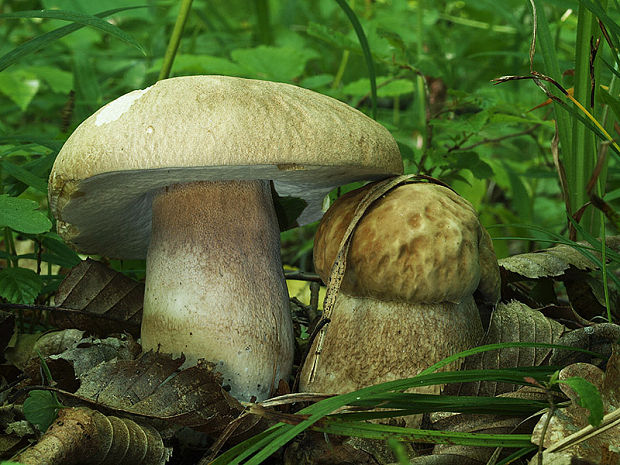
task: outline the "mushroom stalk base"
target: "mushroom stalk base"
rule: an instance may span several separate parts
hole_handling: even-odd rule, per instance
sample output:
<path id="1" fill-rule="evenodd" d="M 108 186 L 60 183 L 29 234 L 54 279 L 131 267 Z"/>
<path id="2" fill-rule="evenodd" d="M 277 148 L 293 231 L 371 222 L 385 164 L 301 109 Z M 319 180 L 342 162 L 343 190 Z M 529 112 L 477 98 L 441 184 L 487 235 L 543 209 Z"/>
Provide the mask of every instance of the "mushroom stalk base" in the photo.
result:
<path id="1" fill-rule="evenodd" d="M 229 385 L 232 396 L 246 401 L 255 395 L 258 401 L 268 397 L 282 379 L 286 379 L 291 370 L 294 345 L 287 290 L 280 258 L 279 228 L 273 205 L 269 183 L 265 181 L 196 182 L 165 188 L 153 201 L 152 234 L 147 257 L 147 272 L 142 329 L 142 344 L 145 351 L 151 349 L 176 355 L 183 353 L 190 365 L 202 357 L 216 364 L 215 370 L 223 374 L 223 386 Z"/>
<path id="2" fill-rule="evenodd" d="M 414 376 L 429 366 L 452 354 L 475 346 L 484 335 L 477 307 L 472 297 L 466 297 L 461 303 L 415 304 L 353 297 L 341 292 L 337 297 L 331 320 L 327 326 L 324 342 L 313 381 L 309 380 L 310 371 L 315 357 L 318 338 L 314 341 L 303 367 L 300 379 L 300 391 L 332 393 L 345 393 L 380 383 Z M 439 386 L 430 386 L 413 390 L 416 392 L 438 393 Z M 445 366 L 444 370 L 457 369 L 460 365 Z"/>

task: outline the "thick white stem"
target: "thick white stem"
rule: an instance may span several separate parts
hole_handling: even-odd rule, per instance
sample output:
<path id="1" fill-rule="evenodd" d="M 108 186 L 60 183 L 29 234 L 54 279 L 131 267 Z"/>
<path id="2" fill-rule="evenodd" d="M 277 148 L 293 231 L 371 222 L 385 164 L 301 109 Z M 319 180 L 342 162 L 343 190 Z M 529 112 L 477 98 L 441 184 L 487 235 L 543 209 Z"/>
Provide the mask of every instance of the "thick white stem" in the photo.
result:
<path id="1" fill-rule="evenodd" d="M 261 400 L 269 396 L 281 379 L 286 379 L 291 372 L 294 343 L 287 291 L 280 258 L 279 230 L 268 182 L 262 181 L 229 182 L 198 182 L 167 187 L 154 199 L 152 233 L 147 259 L 147 272 L 142 329 L 142 344 L 145 351 L 151 349 L 178 355 L 183 352 L 190 364 L 203 357 L 216 364 L 216 370 L 223 374 L 223 386 L 230 386 L 231 394 L 242 401 L 254 396 Z"/>

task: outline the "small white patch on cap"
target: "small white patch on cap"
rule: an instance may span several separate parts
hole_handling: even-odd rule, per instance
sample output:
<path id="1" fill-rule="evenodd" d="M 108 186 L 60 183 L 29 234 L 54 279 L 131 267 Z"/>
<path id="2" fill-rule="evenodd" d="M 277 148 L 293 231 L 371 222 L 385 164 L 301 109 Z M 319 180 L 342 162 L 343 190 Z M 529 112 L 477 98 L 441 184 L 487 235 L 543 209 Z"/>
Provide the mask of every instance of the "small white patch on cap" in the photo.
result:
<path id="1" fill-rule="evenodd" d="M 120 97 L 106 105 L 98 114 L 95 121 L 95 125 L 98 126 L 109 123 L 116 120 L 131 107 L 133 103 L 148 91 L 153 86 L 150 86 L 142 90 L 136 90 Z"/>

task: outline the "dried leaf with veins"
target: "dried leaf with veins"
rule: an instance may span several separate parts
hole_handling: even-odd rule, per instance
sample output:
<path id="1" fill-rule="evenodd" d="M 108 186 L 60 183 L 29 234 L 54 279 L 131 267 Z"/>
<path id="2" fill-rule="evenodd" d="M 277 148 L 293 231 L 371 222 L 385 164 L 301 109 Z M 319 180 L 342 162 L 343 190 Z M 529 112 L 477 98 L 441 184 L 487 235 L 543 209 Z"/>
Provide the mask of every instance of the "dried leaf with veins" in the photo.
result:
<path id="1" fill-rule="evenodd" d="M 157 465 L 166 463 L 170 453 L 164 446 L 161 436 L 155 428 L 147 425 L 140 425 L 129 419 L 103 415 L 98 411 L 85 408 L 66 408 L 60 410 L 57 418 L 38 442 L 12 459 L 24 465 L 78 465 Z"/>
<path id="2" fill-rule="evenodd" d="M 525 304 L 515 301 L 500 303 L 492 314 L 490 326 L 480 345 L 510 342 L 523 342 L 556 343 L 559 338 L 566 330 L 564 326 L 551 319 L 547 318 L 538 311 L 530 308 Z M 463 370 L 480 369 L 491 369 L 510 368 L 518 366 L 539 366 L 546 363 L 552 349 L 536 347 L 513 347 L 479 353 L 466 358 L 463 366 Z M 516 389 L 516 385 L 493 382 L 479 382 L 460 385 L 447 385 L 444 394 L 461 395 L 493 396 L 503 393 L 512 391 Z"/>
<path id="3" fill-rule="evenodd" d="M 543 439 L 542 434 L 549 413 L 543 415 L 532 433 L 532 443 L 541 444 L 548 450 L 543 453 L 543 463 L 548 464 L 563 458 L 585 460 L 602 465 L 615 465 L 620 462 L 620 452 L 617 447 L 620 443 L 620 366 L 619 346 L 615 346 L 613 354 L 607 363 L 606 373 L 591 364 L 577 363 L 569 366 L 560 371 L 560 380 L 573 377 L 581 377 L 595 385 L 601 394 L 605 415 L 601 424 L 597 427 L 591 427 L 588 423 L 588 410 L 579 405 L 577 394 L 565 385 L 559 385 L 572 402 L 566 409 L 557 409 L 550 421 Z M 537 456 L 529 463 L 537 464 Z"/>

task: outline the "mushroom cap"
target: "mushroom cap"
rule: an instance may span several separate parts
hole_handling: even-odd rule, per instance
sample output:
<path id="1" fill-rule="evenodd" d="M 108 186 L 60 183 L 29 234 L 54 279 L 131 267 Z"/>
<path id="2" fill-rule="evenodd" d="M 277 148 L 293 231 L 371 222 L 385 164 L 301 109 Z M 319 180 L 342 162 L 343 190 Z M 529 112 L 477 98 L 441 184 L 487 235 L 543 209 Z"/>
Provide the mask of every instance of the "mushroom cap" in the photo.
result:
<path id="1" fill-rule="evenodd" d="M 398 186 L 372 204 L 355 229 L 348 254 L 345 274 L 341 286 L 342 291 L 354 297 L 368 297 L 381 300 L 429 304 L 445 302 L 459 303 L 479 288 L 485 300 L 496 302 L 499 297 L 499 270 L 490 238 L 479 222 L 476 212 L 470 203 L 446 187 L 430 183 L 411 183 Z M 369 185 L 348 193 L 337 200 L 324 216 L 318 228 L 315 239 L 314 258 L 315 269 L 323 280 L 327 281 L 342 238 L 354 214 L 355 209 L 368 190 Z"/>
<path id="2" fill-rule="evenodd" d="M 67 140 L 55 161 L 49 180 L 49 200 L 51 209 L 58 222 L 58 232 L 78 250 L 120 258 L 145 258 L 150 235 L 152 199 L 159 189 L 168 185 L 197 181 L 262 179 L 272 180 L 279 195 L 302 198 L 308 204 L 296 222 L 302 224 L 320 218 L 322 198 L 335 186 L 364 179 L 376 179 L 403 172 L 402 162 L 396 142 L 386 129 L 360 112 L 335 99 L 288 84 L 221 76 L 189 76 L 163 80 L 146 89 L 133 91 L 107 104 L 83 122 Z"/>

